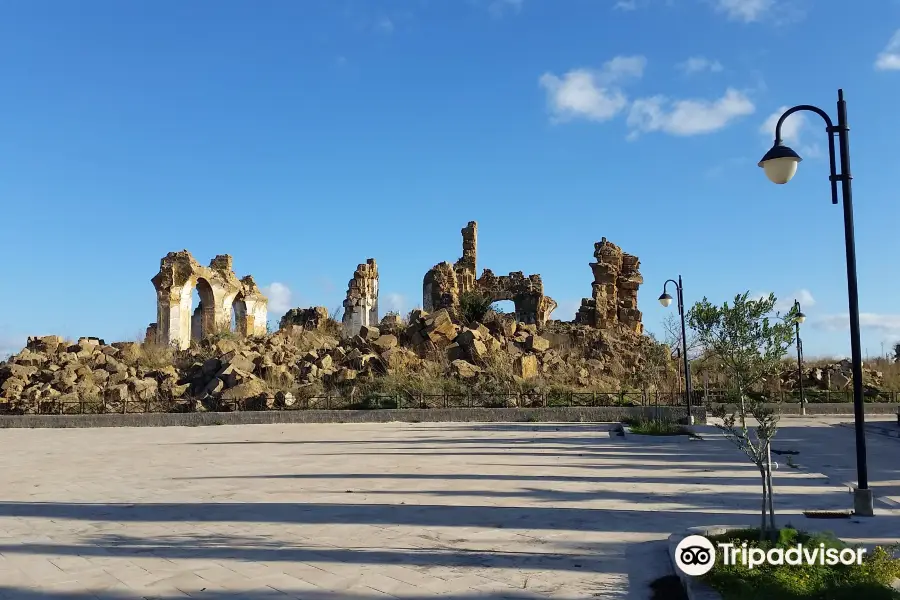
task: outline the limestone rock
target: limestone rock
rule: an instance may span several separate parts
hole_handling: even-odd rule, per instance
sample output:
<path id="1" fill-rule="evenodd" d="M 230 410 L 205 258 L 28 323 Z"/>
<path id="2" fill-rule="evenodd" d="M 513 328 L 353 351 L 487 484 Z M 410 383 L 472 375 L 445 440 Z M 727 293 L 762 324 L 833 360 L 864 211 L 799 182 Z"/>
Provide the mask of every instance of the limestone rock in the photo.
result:
<path id="1" fill-rule="evenodd" d="M 261 379 L 253 378 L 244 381 L 231 388 L 224 391 L 221 395 L 222 399 L 228 401 L 243 400 L 255 398 L 260 396 L 266 392 L 266 385 Z"/>
<path id="2" fill-rule="evenodd" d="M 477 377 L 482 371 L 479 367 L 464 360 L 459 359 L 451 362 L 451 373 L 456 376 L 463 379 L 472 379 Z"/>
<path id="3" fill-rule="evenodd" d="M 457 328 L 451 319 L 449 312 L 444 308 L 430 315 L 425 319 L 424 328 L 425 334 L 428 340 L 437 345 L 448 345 L 457 336 Z"/>
<path id="4" fill-rule="evenodd" d="M 38 372 L 38 367 L 34 366 L 15 363 L 9 363 L 0 365 L 0 380 L 6 379 L 12 377 L 25 381 L 29 380 L 34 375 Z"/>
<path id="5" fill-rule="evenodd" d="M 356 370 L 348 368 L 341 368 L 336 371 L 332 377 L 332 381 L 336 383 L 343 383 L 357 379 L 358 373 Z"/>
<path id="6" fill-rule="evenodd" d="M 389 372 L 394 372 L 399 370 L 417 365 L 419 361 L 418 357 L 411 351 L 407 349 L 399 347 L 395 347 L 386 351 L 381 354 L 381 360 Z"/>
<path id="7" fill-rule="evenodd" d="M 329 313 L 327 308 L 320 306 L 303 309 L 297 308 L 291 309 L 281 317 L 278 328 L 282 330 L 294 325 L 298 326 L 306 330 L 319 330 L 325 327 L 329 319 Z"/>
<path id="8" fill-rule="evenodd" d="M 371 342 L 377 340 L 381 335 L 381 333 L 377 327 L 373 325 L 368 326 L 364 325 L 365 326 L 360 327 L 358 334 L 361 338 L 367 342 Z"/>
<path id="9" fill-rule="evenodd" d="M 519 355 L 514 361 L 514 371 L 515 375 L 527 380 L 537 376 L 538 372 L 538 358 L 534 355 Z"/>
<path id="10" fill-rule="evenodd" d="M 541 353 L 549 349 L 550 345 L 549 340 L 537 335 L 532 334 L 527 339 L 527 348 L 534 352 Z"/>
<path id="11" fill-rule="evenodd" d="M 384 352 L 397 346 L 399 342 L 397 337 L 392 334 L 386 334 L 378 337 L 371 345 L 379 352 Z"/>

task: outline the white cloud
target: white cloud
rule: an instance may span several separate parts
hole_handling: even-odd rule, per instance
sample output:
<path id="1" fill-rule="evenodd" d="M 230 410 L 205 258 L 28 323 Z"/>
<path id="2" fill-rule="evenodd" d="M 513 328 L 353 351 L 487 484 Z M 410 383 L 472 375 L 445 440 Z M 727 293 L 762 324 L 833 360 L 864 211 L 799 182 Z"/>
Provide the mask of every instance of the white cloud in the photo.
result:
<path id="1" fill-rule="evenodd" d="M 712 60 L 701 56 L 689 57 L 686 61 L 677 65 L 678 69 L 689 75 L 702 72 L 721 72 L 724 66 L 717 60 Z"/>
<path id="2" fill-rule="evenodd" d="M 566 300 L 558 301 L 558 305 L 551 315 L 551 319 L 562 321 L 570 321 L 574 320 L 576 314 L 581 305 L 581 299 L 577 300 Z"/>
<path id="3" fill-rule="evenodd" d="M 636 0 L 618 0 L 614 5 L 614 10 L 628 11 L 632 11 L 637 9 L 637 4 Z"/>
<path id="4" fill-rule="evenodd" d="M 405 296 L 399 293 L 379 294 L 379 307 L 382 313 L 395 312 L 405 317 L 405 315 L 407 304 L 407 300 Z"/>
<path id="5" fill-rule="evenodd" d="M 890 336 L 900 336 L 900 314 L 860 313 L 860 328 L 878 332 Z M 849 314 L 840 314 L 826 315 L 819 318 L 814 321 L 814 325 L 822 329 L 833 331 L 837 331 L 849 329 Z"/>
<path id="6" fill-rule="evenodd" d="M 749 22 L 761 21 L 775 4 L 774 0 L 714 0 L 714 4 L 717 11 L 725 14 L 727 18 L 738 21 Z"/>
<path id="7" fill-rule="evenodd" d="M 874 65 L 876 70 L 900 70 L 900 30 L 897 30 L 888 42 L 884 49 L 878 55 Z"/>
<path id="8" fill-rule="evenodd" d="M 0 332 L 0 361 L 4 360 L 10 356 L 19 352 L 24 348 L 27 340 L 27 336 Z"/>
<path id="9" fill-rule="evenodd" d="M 663 96 L 658 96 L 639 99 L 633 103 L 626 123 L 632 130 L 629 139 L 635 139 L 639 134 L 660 131 L 678 136 L 688 136 L 712 133 L 725 127 L 736 119 L 754 112 L 756 107 L 745 94 L 729 87 L 721 98 L 712 101 L 692 99 L 671 101 Z"/>
<path id="10" fill-rule="evenodd" d="M 805 129 L 808 124 L 805 113 L 797 112 L 791 115 L 783 122 L 781 132 L 782 141 L 789 146 L 798 146 L 800 142 L 800 137 L 801 131 Z M 782 106 L 766 118 L 760 128 L 760 133 L 772 139 L 774 139 L 776 125 L 781 115 L 790 107 Z"/>
<path id="11" fill-rule="evenodd" d="M 570 70 L 561 77 L 548 73 L 541 76 L 538 83 L 546 90 L 549 108 L 555 120 L 562 121 L 580 118 L 601 122 L 609 120 L 623 111 L 628 106 L 628 99 L 619 86 L 630 80 L 641 78 L 646 65 L 646 59 L 642 56 L 618 56 L 607 62 L 598 71 L 584 68 Z"/>
<path id="12" fill-rule="evenodd" d="M 376 31 L 386 34 L 392 34 L 395 28 L 394 24 L 391 19 L 385 16 L 380 18 L 376 23 L 375 26 Z"/>
<path id="13" fill-rule="evenodd" d="M 817 303 L 809 290 L 805 289 L 801 289 L 789 294 L 778 297 L 775 306 L 776 311 L 782 312 L 786 312 L 793 307 L 795 301 L 800 301 L 801 309 L 805 312 Z"/>
<path id="14" fill-rule="evenodd" d="M 263 293 L 268 297 L 268 312 L 274 316 L 283 314 L 292 308 L 292 292 L 288 286 L 279 282 L 274 282 L 262 288 Z"/>
<path id="15" fill-rule="evenodd" d="M 788 146 L 792 147 L 804 158 L 814 158 L 822 155 L 822 151 L 818 144 L 804 142 L 805 132 L 809 130 L 809 122 L 806 115 L 802 112 L 795 112 L 785 119 L 782 125 L 781 133 L 782 141 Z M 760 128 L 760 132 L 766 139 L 767 147 L 771 145 L 774 138 L 776 125 L 779 118 L 789 107 L 783 106 L 767 117 Z"/>
<path id="16" fill-rule="evenodd" d="M 776 302 L 774 306 L 775 311 L 784 313 L 791 309 L 794 305 L 795 300 L 800 302 L 802 310 L 805 312 L 817 303 L 810 291 L 806 289 L 799 289 L 790 294 L 780 295 L 776 294 Z M 768 298 L 771 292 L 757 290 L 749 293 L 748 299 L 753 300 L 763 300 Z"/>
<path id="17" fill-rule="evenodd" d="M 794 298 L 799 301 L 802 307 L 811 307 L 815 305 L 816 301 L 809 290 L 805 289 L 801 289 L 794 293 Z"/>

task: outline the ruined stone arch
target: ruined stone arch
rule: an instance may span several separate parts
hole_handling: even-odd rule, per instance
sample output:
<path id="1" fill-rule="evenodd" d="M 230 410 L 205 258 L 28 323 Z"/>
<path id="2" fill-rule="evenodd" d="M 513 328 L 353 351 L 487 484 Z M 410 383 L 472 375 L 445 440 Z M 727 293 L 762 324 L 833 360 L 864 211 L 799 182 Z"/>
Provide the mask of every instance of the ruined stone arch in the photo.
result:
<path id="1" fill-rule="evenodd" d="M 204 336 L 231 328 L 233 301 L 240 295 L 245 309 L 235 328 L 244 335 L 264 335 L 266 331 L 267 301 L 249 275 L 239 281 L 232 269 L 232 258 L 228 255 L 219 255 L 212 259 L 208 267 L 201 266 L 186 249 L 178 252 L 170 252 L 161 261 L 159 273 L 151 280 L 157 292 L 157 321 L 148 328 L 148 336 L 161 343 L 184 349 L 189 347 L 193 331 L 201 331 Z M 193 291 L 196 287 L 200 298 L 200 303 L 195 314 L 191 312 Z"/>
<path id="2" fill-rule="evenodd" d="M 461 231 L 463 242 L 463 256 L 452 265 L 448 262 L 439 263 L 427 272 L 423 280 L 423 307 L 426 312 L 447 308 L 452 311 L 458 308 L 460 295 L 472 289 L 486 295 L 493 301 L 511 300 L 514 304 L 517 320 L 527 323 L 544 324 L 558 305 L 553 299 L 545 295 L 541 276 L 536 274 L 526 276 L 521 272 L 513 272 L 504 276 L 497 276 L 489 269 L 484 269 L 481 276 L 476 279 L 477 253 L 477 222 L 471 221 Z"/>

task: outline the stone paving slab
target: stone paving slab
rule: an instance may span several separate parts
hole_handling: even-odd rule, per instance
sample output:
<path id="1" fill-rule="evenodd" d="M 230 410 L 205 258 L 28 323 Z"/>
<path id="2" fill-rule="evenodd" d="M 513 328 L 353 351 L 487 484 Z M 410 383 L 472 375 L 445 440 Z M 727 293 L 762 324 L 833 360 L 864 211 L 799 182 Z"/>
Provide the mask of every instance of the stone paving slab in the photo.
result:
<path id="1" fill-rule="evenodd" d="M 667 572 L 666 541 L 670 533 L 697 525 L 757 523 L 759 474 L 728 442 L 715 436 L 691 444 L 635 443 L 610 435 L 605 425 L 573 424 L 392 424 L 262 425 L 144 429 L 2 430 L 0 439 L 0 598 L 118 599 L 123 598 L 303 598 L 309 600 L 381 598 L 473 598 L 649 599 L 648 583 Z M 816 471 L 787 469 L 776 472 L 776 506 L 783 520 L 802 527 L 823 528 L 800 515 L 801 510 L 847 508 L 851 500 L 845 488 Z M 876 519 L 827 521 L 828 528 L 849 539 L 869 544 L 894 542 L 900 533 L 897 511 L 881 509 Z M 852 447 L 852 430 L 813 423 L 784 438 L 802 446 L 801 459 Z M 873 461 L 874 468 L 887 469 L 888 461 Z"/>

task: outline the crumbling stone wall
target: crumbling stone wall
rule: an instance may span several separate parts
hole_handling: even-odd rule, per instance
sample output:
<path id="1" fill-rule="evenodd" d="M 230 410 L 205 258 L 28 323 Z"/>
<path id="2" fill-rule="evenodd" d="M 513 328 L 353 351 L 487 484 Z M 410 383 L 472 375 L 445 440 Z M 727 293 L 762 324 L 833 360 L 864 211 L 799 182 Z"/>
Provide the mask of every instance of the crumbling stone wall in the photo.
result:
<path id="1" fill-rule="evenodd" d="M 174 345 L 181 349 L 189 348 L 192 336 L 230 329 L 234 313 L 237 333 L 245 336 L 266 335 L 267 299 L 260 291 L 250 275 L 238 280 L 232 269 L 232 256 L 220 254 L 211 260 L 209 267 L 202 267 L 187 250 L 168 253 L 160 262 L 160 272 L 151 279 L 157 293 L 157 321 L 148 327 L 148 338 L 166 345 Z M 191 313 L 192 293 L 195 286 L 200 296 L 200 302 L 195 312 Z"/>
<path id="2" fill-rule="evenodd" d="M 610 242 L 605 237 L 595 244 L 594 256 L 597 262 L 590 264 L 594 278 L 592 285 L 592 297 L 583 299 L 575 318 L 575 322 L 600 329 L 612 329 L 618 324 L 638 334 L 643 333 L 642 314 L 637 307 L 637 299 L 639 287 L 643 282 L 643 278 L 639 271 L 640 261 L 638 257 L 623 252 L 620 247 Z"/>
<path id="3" fill-rule="evenodd" d="M 303 308 L 292 308 L 281 317 L 279 324 L 279 329 L 286 329 L 292 326 L 296 325 L 308 330 L 318 330 L 324 328 L 329 318 L 329 314 L 327 308 L 322 306 Z"/>
<path id="4" fill-rule="evenodd" d="M 370 327 L 378 327 L 378 269 L 374 259 L 369 258 L 366 263 L 358 265 L 353 278 L 349 281 L 347 294 L 343 304 L 344 312 L 342 321 L 345 335 L 350 336 L 356 335 L 363 326 Z"/>
<path id="5" fill-rule="evenodd" d="M 451 312 L 458 308 L 460 294 L 474 290 L 486 294 L 492 301 L 511 300 L 516 305 L 516 320 L 530 324 L 544 324 L 558 304 L 545 294 L 540 274 L 526 276 L 521 272 L 513 272 L 505 276 L 497 276 L 489 269 L 484 269 L 481 277 L 476 279 L 477 265 L 477 222 L 471 221 L 461 231 L 463 242 L 463 256 L 455 263 L 441 262 L 428 271 L 423 280 L 423 307 L 426 313 L 448 308 Z"/>
<path id="6" fill-rule="evenodd" d="M 426 273 L 423 283 L 423 310 L 430 313 L 444 308 L 452 309 L 458 306 L 460 293 L 457 274 L 450 262 L 441 262 Z"/>

